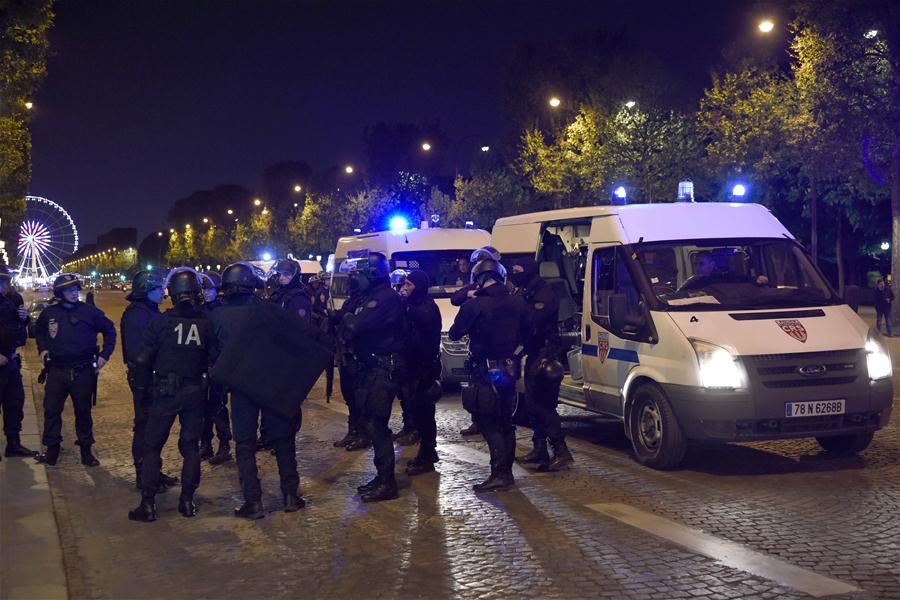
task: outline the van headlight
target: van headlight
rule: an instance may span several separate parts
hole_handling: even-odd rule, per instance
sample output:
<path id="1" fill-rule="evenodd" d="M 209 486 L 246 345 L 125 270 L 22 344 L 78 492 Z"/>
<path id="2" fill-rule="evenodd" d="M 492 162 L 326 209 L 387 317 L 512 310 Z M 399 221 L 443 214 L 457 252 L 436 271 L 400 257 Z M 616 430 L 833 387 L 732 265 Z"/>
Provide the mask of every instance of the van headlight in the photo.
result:
<path id="1" fill-rule="evenodd" d="M 890 355 L 883 342 L 879 333 L 874 331 L 870 331 L 865 345 L 868 373 L 870 380 L 878 380 L 888 378 L 892 376 L 892 364 Z"/>
<path id="2" fill-rule="evenodd" d="M 744 372 L 741 366 L 734 356 L 727 349 L 709 343 L 696 340 L 690 340 L 697 357 L 699 366 L 699 377 L 702 386 L 706 388 L 733 389 L 745 387 L 745 381 Z"/>

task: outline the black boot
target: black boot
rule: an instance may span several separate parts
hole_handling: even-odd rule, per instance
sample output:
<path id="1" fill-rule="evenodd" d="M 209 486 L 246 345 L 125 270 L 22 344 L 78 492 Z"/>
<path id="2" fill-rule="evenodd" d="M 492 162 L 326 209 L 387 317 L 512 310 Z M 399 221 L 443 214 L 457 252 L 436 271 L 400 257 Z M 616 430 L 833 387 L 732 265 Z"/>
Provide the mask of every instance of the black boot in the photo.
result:
<path id="1" fill-rule="evenodd" d="M 150 497 L 144 496 L 139 505 L 128 513 L 128 520 L 144 522 L 151 522 L 155 521 L 157 517 L 157 513 L 154 498 Z"/>
<path id="2" fill-rule="evenodd" d="M 22 445 L 18 436 L 7 436 L 7 443 L 4 454 L 7 457 L 35 457 L 37 453 L 27 448 Z"/>
<path id="3" fill-rule="evenodd" d="M 160 484 L 167 487 L 171 487 L 177 485 L 180 481 L 178 477 L 171 476 L 164 473 L 160 472 L 159 478 Z"/>
<path id="4" fill-rule="evenodd" d="M 333 444 L 334 447 L 345 447 L 355 440 L 359 435 L 357 431 L 353 428 L 349 428 L 347 433 L 344 437 L 339 440 L 335 441 Z"/>
<path id="5" fill-rule="evenodd" d="M 81 462 L 83 465 L 91 467 L 97 466 L 101 465 L 100 464 L 99 460 L 92 454 L 91 449 L 91 445 L 87 444 L 80 445 Z"/>
<path id="6" fill-rule="evenodd" d="M 357 487 L 357 491 L 362 494 L 368 492 L 377 487 L 381 484 L 381 480 L 379 476 L 377 476 L 365 484 L 361 485 Z"/>
<path id="7" fill-rule="evenodd" d="M 56 465 L 60 453 L 61 447 L 59 444 L 47 446 L 47 450 L 43 453 L 37 455 L 36 458 L 37 462 L 48 465 Z"/>
<path id="8" fill-rule="evenodd" d="M 261 501 L 246 501 L 241 507 L 234 510 L 235 516 L 253 520 L 264 518 L 265 514 Z"/>
<path id="9" fill-rule="evenodd" d="M 557 471 L 569 468 L 574 461 L 574 459 L 564 439 L 550 442 L 554 451 L 554 455 L 551 461 L 546 466 L 545 471 Z"/>
<path id="10" fill-rule="evenodd" d="M 468 436 L 477 435 L 481 433 L 479 428 L 477 424 L 473 421 L 470 426 L 460 431 L 461 436 Z"/>
<path id="11" fill-rule="evenodd" d="M 211 459 L 214 455 L 212 447 L 211 441 L 206 441 L 204 440 L 201 445 L 200 450 L 200 460 L 202 461 Z"/>
<path id="12" fill-rule="evenodd" d="M 289 513 L 295 512 L 305 507 L 306 506 L 306 502 L 304 498 L 295 493 L 288 494 L 285 494 L 283 498 L 284 502 L 284 512 Z"/>
<path id="13" fill-rule="evenodd" d="M 434 463 L 429 460 L 426 460 L 418 460 L 414 462 L 406 468 L 406 474 L 410 476 L 418 475 L 435 471 Z"/>
<path id="14" fill-rule="evenodd" d="M 366 449 L 370 447 L 372 443 L 368 437 L 360 435 L 345 446 L 345 450 L 350 451 L 355 451 L 362 450 Z"/>
<path id="15" fill-rule="evenodd" d="M 395 441 L 401 446 L 409 446 L 418 443 L 420 438 L 419 434 L 416 430 L 412 429 L 401 435 L 396 436 Z"/>
<path id="16" fill-rule="evenodd" d="M 533 440 L 534 447 L 532 451 L 521 457 L 517 457 L 516 460 L 520 463 L 545 465 L 550 462 L 550 458 L 546 442 L 543 440 L 539 441 Z"/>
<path id="17" fill-rule="evenodd" d="M 390 500 L 398 498 L 398 490 L 395 479 L 390 481 L 380 483 L 376 487 L 366 492 L 361 495 L 361 500 L 366 503 Z"/>
<path id="18" fill-rule="evenodd" d="M 209 459 L 209 464 L 214 465 L 222 464 L 233 459 L 230 450 L 230 445 L 229 441 L 225 440 L 224 441 L 220 441 L 218 450 L 214 456 Z"/>
<path id="19" fill-rule="evenodd" d="M 197 510 L 196 506 L 193 500 L 193 495 L 182 495 L 180 496 L 178 504 L 178 512 L 183 516 L 188 518 L 196 516 Z"/>

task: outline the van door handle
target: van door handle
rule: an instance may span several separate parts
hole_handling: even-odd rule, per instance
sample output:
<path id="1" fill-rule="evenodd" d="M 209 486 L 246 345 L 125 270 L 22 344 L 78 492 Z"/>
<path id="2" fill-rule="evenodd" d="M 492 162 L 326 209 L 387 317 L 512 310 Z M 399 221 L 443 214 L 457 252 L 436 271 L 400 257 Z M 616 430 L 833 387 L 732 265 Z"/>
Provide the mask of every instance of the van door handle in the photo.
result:
<path id="1" fill-rule="evenodd" d="M 591 329 L 590 325 L 586 325 L 585 328 L 585 341 L 590 341 L 591 339 Z"/>

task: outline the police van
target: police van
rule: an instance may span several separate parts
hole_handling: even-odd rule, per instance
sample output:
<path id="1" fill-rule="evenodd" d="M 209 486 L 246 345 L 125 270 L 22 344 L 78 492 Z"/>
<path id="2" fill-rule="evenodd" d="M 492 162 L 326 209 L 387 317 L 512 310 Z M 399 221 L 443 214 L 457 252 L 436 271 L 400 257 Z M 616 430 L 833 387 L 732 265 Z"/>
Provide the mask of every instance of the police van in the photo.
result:
<path id="1" fill-rule="evenodd" d="M 525 255 L 536 256 L 541 274 L 561 296 L 560 330 L 567 347 L 568 373 L 561 389 L 560 401 L 621 419 L 639 462 L 657 469 L 673 468 L 682 461 L 688 441 L 716 443 L 814 437 L 827 452 L 852 453 L 866 449 L 876 431 L 889 423 L 892 407 L 892 365 L 886 344 L 832 288 L 791 234 L 765 207 L 751 203 L 678 203 L 574 208 L 499 218 L 492 232 L 492 243 L 503 255 L 503 262 Z"/>
<path id="2" fill-rule="evenodd" d="M 421 269 L 428 273 L 432 284 L 428 291 L 440 310 L 442 319 L 441 361 L 442 365 L 441 381 L 445 383 L 462 382 L 467 376 L 465 365 L 468 354 L 468 346 L 466 341 L 455 342 L 450 340 L 447 333 L 459 309 L 450 303 L 450 296 L 462 287 L 469 284 L 469 261 L 472 252 L 476 249 L 490 244 L 490 234 L 483 230 L 471 228 L 464 229 L 436 227 L 423 221 L 419 229 L 396 225 L 391 230 L 359 234 L 340 238 L 335 249 L 332 271 L 331 296 L 334 308 L 339 308 L 349 295 L 347 274 L 341 272 L 341 263 L 354 253 L 365 251 L 383 253 L 388 259 L 392 269 Z"/>

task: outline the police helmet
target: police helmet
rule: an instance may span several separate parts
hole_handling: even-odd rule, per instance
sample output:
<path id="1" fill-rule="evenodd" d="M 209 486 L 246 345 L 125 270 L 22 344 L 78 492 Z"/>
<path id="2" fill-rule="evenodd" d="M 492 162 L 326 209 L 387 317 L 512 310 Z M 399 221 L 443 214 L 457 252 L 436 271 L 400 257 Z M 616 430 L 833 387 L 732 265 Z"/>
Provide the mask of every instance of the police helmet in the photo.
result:
<path id="1" fill-rule="evenodd" d="M 268 274 L 270 278 L 274 275 L 280 277 L 285 275 L 290 276 L 293 282 L 300 274 L 300 266 L 296 261 L 289 259 L 280 259 L 271 267 Z"/>
<path id="2" fill-rule="evenodd" d="M 149 292 L 156 288 L 161 288 L 165 286 L 165 280 L 163 275 L 150 269 L 136 273 L 132 280 L 132 290 L 126 298 L 128 301 L 146 299 Z"/>
<path id="3" fill-rule="evenodd" d="M 256 289 L 260 289 L 264 287 L 264 282 L 254 267 L 248 263 L 244 262 L 239 262 L 231 264 L 223 271 L 221 286 L 223 291 L 226 295 L 241 294 L 252 294 Z"/>
<path id="4" fill-rule="evenodd" d="M 501 261 L 501 254 L 494 246 L 484 246 L 473 251 L 470 257 L 470 263 L 473 265 L 486 258 L 491 258 L 496 261 Z"/>
<path id="5" fill-rule="evenodd" d="M 387 278 L 390 274 L 390 266 L 389 262 L 384 254 L 376 252 L 367 252 L 363 256 L 350 258 L 344 261 L 341 266 L 341 271 L 360 274 L 365 276 L 370 282 L 382 278 Z"/>
<path id="6" fill-rule="evenodd" d="M 8 266 L 4 263 L 0 263 L 0 280 L 7 281 L 11 281 L 11 274 Z"/>
<path id="7" fill-rule="evenodd" d="M 564 367 L 560 361 L 554 359 L 542 358 L 536 366 L 537 370 L 536 375 L 544 385 L 551 386 L 558 384 L 563 380 L 565 373 Z"/>
<path id="8" fill-rule="evenodd" d="M 505 283 L 506 277 L 506 269 L 496 260 L 492 258 L 481 259 L 472 269 L 471 281 L 481 289 L 490 278 L 500 283 Z"/>
<path id="9" fill-rule="evenodd" d="M 175 304 L 185 301 L 197 300 L 202 291 L 201 279 L 199 274 L 193 269 L 189 267 L 179 267 L 170 272 L 166 281 L 166 285 L 169 295 Z"/>
<path id="10" fill-rule="evenodd" d="M 54 281 L 53 286 L 54 297 L 61 298 L 64 291 L 74 287 L 80 290 L 83 288 L 77 275 L 72 273 L 60 274 Z"/>
<path id="11" fill-rule="evenodd" d="M 407 271 L 403 269 L 396 269 L 391 272 L 389 277 L 391 285 L 396 288 L 403 285 L 408 275 Z"/>
<path id="12" fill-rule="evenodd" d="M 202 285 L 203 289 L 215 289 L 217 290 L 221 288 L 222 278 L 217 272 L 211 271 L 206 273 L 202 274 Z"/>

